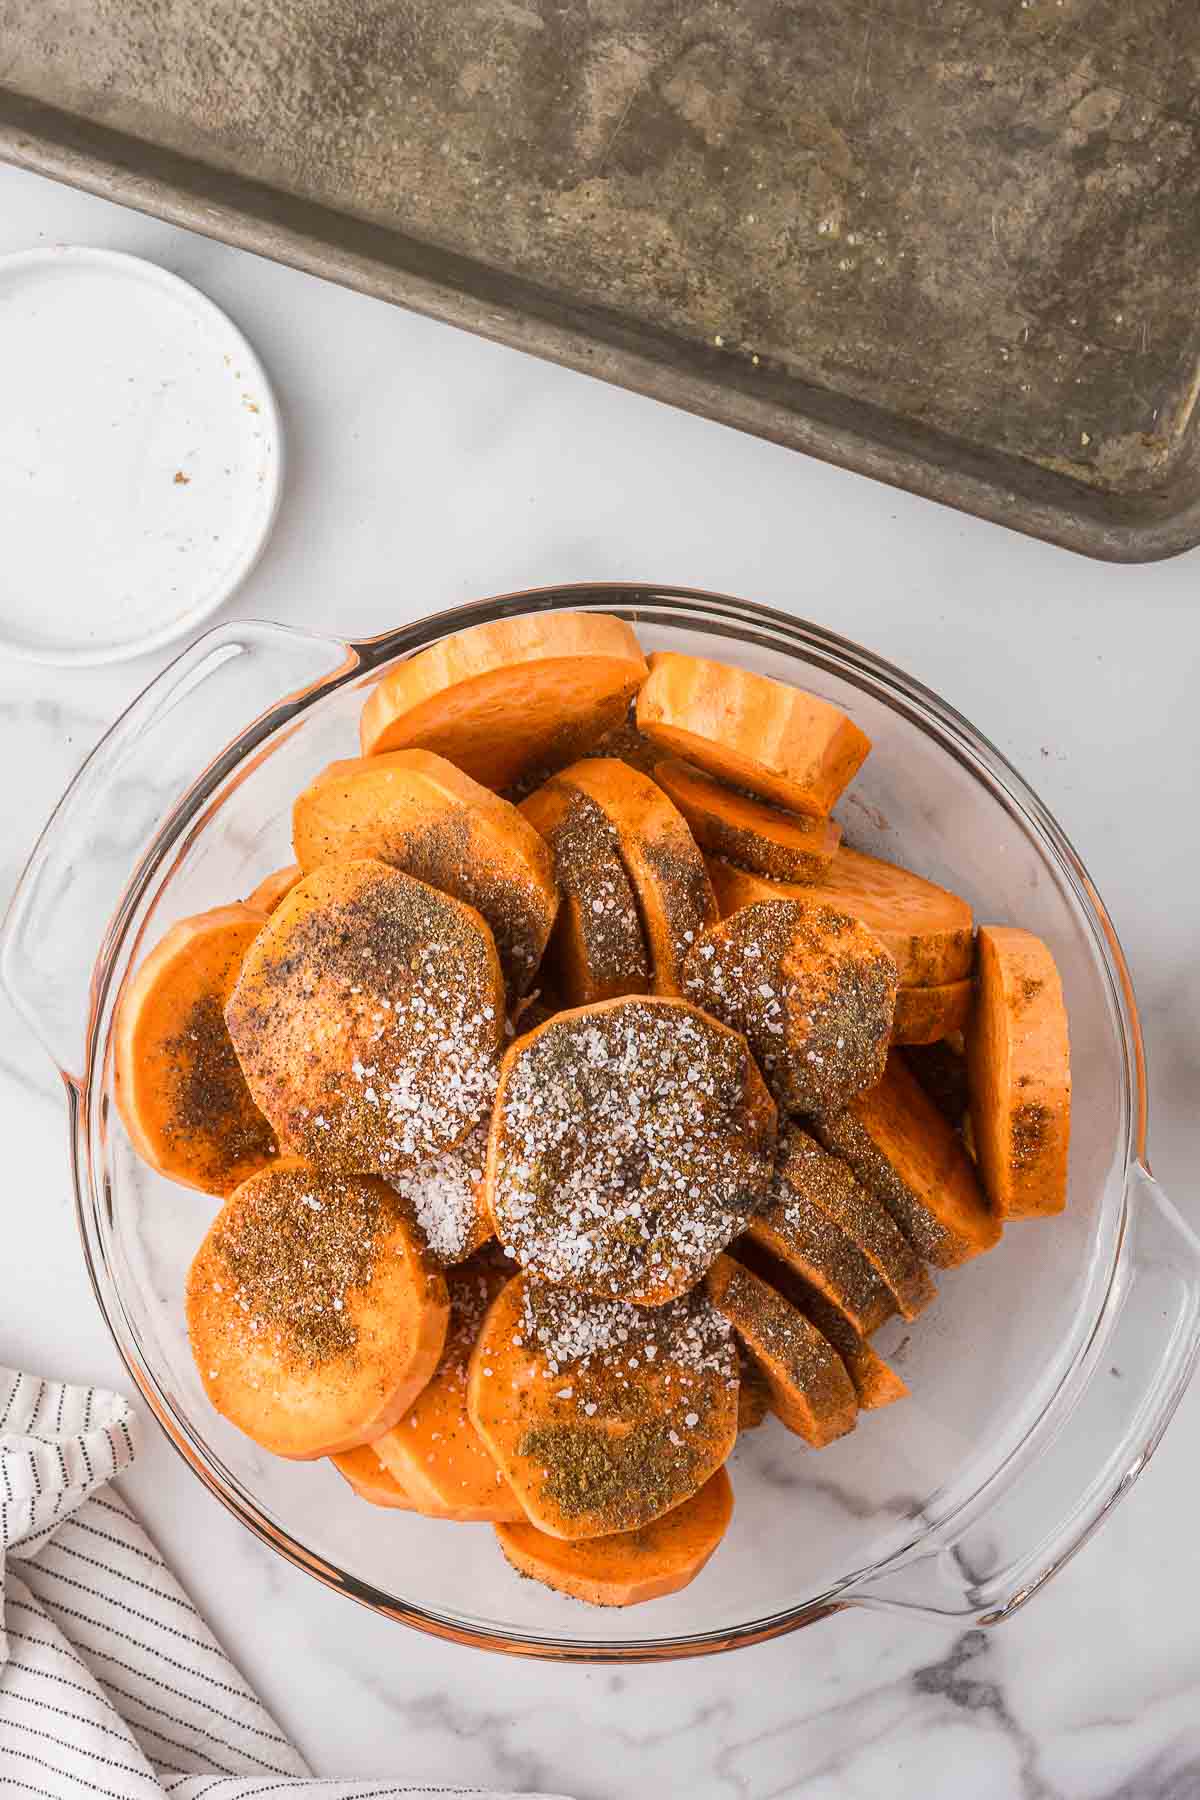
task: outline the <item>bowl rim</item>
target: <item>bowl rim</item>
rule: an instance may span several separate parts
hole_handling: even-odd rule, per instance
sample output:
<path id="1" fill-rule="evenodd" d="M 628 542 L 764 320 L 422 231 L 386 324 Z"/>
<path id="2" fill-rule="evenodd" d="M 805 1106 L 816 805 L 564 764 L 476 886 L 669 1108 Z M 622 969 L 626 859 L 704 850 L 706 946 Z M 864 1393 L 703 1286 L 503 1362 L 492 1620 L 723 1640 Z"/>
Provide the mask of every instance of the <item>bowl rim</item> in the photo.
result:
<path id="1" fill-rule="evenodd" d="M 146 1403 L 183 1459 L 242 1525 L 297 1567 L 375 1611 L 450 1642 L 520 1656 L 572 1662 L 650 1662 L 704 1655 L 770 1640 L 846 1609 L 871 1576 L 909 1554 L 912 1544 L 892 1553 L 874 1569 L 855 1570 L 819 1596 L 766 1617 L 729 1628 L 613 1643 L 598 1639 L 563 1640 L 533 1632 L 485 1629 L 404 1601 L 325 1561 L 282 1530 L 196 1442 L 189 1421 L 174 1408 L 143 1359 L 138 1336 L 104 1252 L 92 1174 L 93 1137 L 105 1134 L 106 1002 L 130 921 L 164 865 L 174 863 L 222 800 L 230 775 L 308 707 L 344 686 L 363 686 L 386 667 L 454 631 L 522 613 L 565 610 L 614 612 L 632 624 L 701 622 L 712 635 L 787 650 L 872 692 L 990 785 L 996 797 L 1029 826 L 1090 926 L 1108 982 L 1123 1064 L 1124 1189 L 1093 1319 L 1034 1421 L 1006 1457 L 935 1522 L 941 1530 L 1002 1478 L 1075 1382 L 1109 1303 L 1128 1218 L 1128 1171 L 1134 1159 L 1144 1163 L 1147 1114 L 1144 1048 L 1132 982 L 1114 927 L 1087 870 L 1062 828 L 1019 772 L 964 716 L 915 678 L 850 639 L 770 607 L 705 590 L 649 583 L 614 582 L 553 585 L 466 603 L 366 638 L 335 642 L 347 653 L 341 665 L 267 709 L 212 759 L 163 819 L 132 870 L 97 954 L 91 982 L 82 1083 L 66 1076 L 76 1214 L 92 1287 L 116 1347 Z M 236 634 L 236 627 L 217 627 L 208 637 Z M 268 625 L 268 630 L 306 637 L 287 626 Z M 927 1538 L 931 1524 L 925 1520 L 914 1544 Z"/>

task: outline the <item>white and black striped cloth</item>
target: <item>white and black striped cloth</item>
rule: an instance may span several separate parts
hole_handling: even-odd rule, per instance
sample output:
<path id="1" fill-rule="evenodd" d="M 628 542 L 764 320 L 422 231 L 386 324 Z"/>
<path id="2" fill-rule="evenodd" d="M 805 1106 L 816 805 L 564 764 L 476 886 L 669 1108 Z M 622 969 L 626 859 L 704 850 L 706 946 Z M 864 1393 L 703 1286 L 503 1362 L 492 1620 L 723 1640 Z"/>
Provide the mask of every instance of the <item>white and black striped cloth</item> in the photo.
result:
<path id="1" fill-rule="evenodd" d="M 320 1800 L 387 1800 L 391 1796 L 482 1794 L 482 1790 L 430 1788 L 386 1781 L 316 1781 L 217 1643 L 110 1482 L 135 1456 L 135 1418 L 124 1399 L 101 1390 L 67 1387 L 0 1366 L 0 1797 L 77 1800 L 86 1795 L 108 1800 L 240 1800 L 295 1791 L 299 1800 Z"/>

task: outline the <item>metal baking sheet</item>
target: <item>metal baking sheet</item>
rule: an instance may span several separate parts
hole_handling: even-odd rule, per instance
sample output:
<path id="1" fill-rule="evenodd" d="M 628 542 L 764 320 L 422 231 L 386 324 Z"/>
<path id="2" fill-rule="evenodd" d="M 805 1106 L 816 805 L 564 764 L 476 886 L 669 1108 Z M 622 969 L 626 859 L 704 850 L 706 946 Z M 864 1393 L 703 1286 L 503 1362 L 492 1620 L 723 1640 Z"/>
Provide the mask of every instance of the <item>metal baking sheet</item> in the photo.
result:
<path id="1" fill-rule="evenodd" d="M 0 0 L 0 157 L 1091 555 L 1137 562 L 1200 543 L 1200 459 L 1194 415 L 1200 377 L 1200 4 L 1180 0 L 483 0 Z"/>

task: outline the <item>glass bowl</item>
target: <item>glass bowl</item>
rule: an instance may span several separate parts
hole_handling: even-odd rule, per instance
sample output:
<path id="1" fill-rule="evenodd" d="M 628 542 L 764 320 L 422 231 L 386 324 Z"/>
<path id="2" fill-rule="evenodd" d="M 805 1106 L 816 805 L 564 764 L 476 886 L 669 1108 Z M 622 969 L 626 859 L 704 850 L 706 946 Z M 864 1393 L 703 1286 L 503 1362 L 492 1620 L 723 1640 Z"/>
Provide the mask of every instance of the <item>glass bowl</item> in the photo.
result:
<path id="1" fill-rule="evenodd" d="M 5 984 L 65 1075 L 79 1225 L 97 1296 L 119 1349 L 150 1408 L 194 1471 L 247 1526 L 295 1564 L 379 1612 L 465 1644 L 565 1658 L 670 1658 L 751 1643 L 855 1606 L 903 1608 L 956 1621 L 997 1622 L 1028 1598 L 1085 1539 L 1144 1464 L 1182 1394 L 1200 1343 L 1200 1246 L 1146 1170 L 1144 1073 L 1135 1003 L 1118 943 L 1086 871 L 1052 818 L 1003 758 L 955 712 L 907 676 L 831 633 L 752 604 L 697 592 L 621 585 L 522 593 L 442 614 L 355 645 L 263 624 L 229 624 L 205 635 L 145 691 L 85 763 L 40 839 L 9 912 L 0 957 Z M 874 751 L 840 810 L 849 841 L 907 864 L 969 898 L 982 920 L 1021 923 L 1050 942 L 1062 973 L 1073 1036 L 1074 1102 L 1069 1209 L 1060 1219 L 1013 1224 L 994 1254 L 940 1277 L 938 1302 L 912 1327 L 896 1321 L 877 1340 L 911 1386 L 911 1399 L 863 1418 L 856 1433 L 817 1454 L 773 1423 L 740 1439 L 731 1463 L 736 1517 L 721 1550 L 688 1591 L 624 1613 L 588 1609 L 511 1574 L 486 1526 L 450 1526 L 361 1504 L 328 1464 L 275 1461 L 225 1423 L 207 1404 L 187 1349 L 182 1301 L 186 1268 L 216 1205 L 157 1177 L 134 1156 L 112 1103 L 112 1010 L 126 972 L 173 920 L 243 895 L 290 858 L 290 801 L 320 767 L 355 750 L 363 693 L 387 665 L 466 625 L 525 611 L 560 609 L 613 611 L 634 624 L 644 645 L 724 658 L 815 691 L 840 705 L 874 740 Z"/>

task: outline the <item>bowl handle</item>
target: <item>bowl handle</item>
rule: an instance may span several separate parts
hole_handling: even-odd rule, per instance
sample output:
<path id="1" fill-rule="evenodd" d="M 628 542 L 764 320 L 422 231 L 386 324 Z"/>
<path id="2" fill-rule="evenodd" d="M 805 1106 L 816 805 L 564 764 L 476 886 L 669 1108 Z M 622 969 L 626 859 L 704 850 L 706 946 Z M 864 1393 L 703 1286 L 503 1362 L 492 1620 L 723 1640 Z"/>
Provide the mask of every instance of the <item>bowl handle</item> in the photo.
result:
<path id="1" fill-rule="evenodd" d="M 91 752 L 44 828 L 14 894 L 0 936 L 0 979 L 14 1003 L 67 1079 L 79 1083 L 84 1062 L 94 971 L 104 944 L 127 923 L 145 858 L 169 853 L 155 841 L 164 820 L 177 808 L 181 827 L 201 811 L 218 782 L 256 745 L 285 723 L 316 688 L 353 671 L 357 661 L 344 643 L 267 624 L 238 622 L 209 631 L 152 682 Z"/>
<path id="2" fill-rule="evenodd" d="M 1030 1598 L 1084 1543 L 1141 1472 L 1162 1435 L 1189 1381 L 1200 1349 L 1200 1241 L 1144 1167 L 1134 1163 L 1128 1183 L 1125 1225 L 1114 1280 L 1101 1320 L 1070 1383 L 1010 1463 L 1001 1495 L 967 1505 L 910 1556 L 855 1584 L 841 1597 L 848 1603 L 985 1624 L 1001 1622 Z"/>

